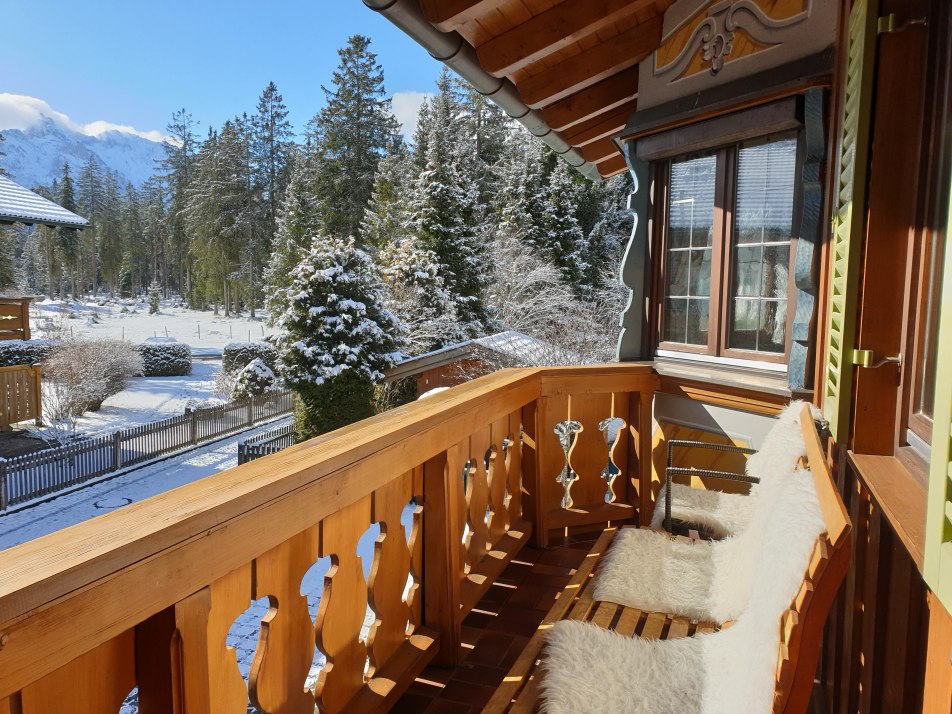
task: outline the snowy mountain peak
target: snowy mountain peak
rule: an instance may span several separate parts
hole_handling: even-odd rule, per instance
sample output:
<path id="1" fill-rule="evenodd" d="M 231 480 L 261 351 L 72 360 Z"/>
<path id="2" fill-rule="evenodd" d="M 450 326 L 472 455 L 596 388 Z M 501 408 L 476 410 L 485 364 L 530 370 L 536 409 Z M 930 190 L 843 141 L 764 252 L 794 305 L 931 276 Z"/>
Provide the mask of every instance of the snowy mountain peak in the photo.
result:
<path id="1" fill-rule="evenodd" d="M 0 148 L 6 155 L 0 158 L 0 167 L 6 169 L 15 181 L 28 186 L 47 185 L 60 176 L 64 160 L 70 162 L 74 177 L 91 156 L 103 167 L 117 172 L 121 183 L 131 182 L 139 186 L 154 173 L 156 161 L 165 157 L 164 144 L 167 138 L 158 131 L 141 131 L 131 127 L 100 120 L 83 125 L 75 123 L 65 114 L 54 109 L 43 100 L 23 95 L 0 93 L 0 131 L 5 139 Z"/>

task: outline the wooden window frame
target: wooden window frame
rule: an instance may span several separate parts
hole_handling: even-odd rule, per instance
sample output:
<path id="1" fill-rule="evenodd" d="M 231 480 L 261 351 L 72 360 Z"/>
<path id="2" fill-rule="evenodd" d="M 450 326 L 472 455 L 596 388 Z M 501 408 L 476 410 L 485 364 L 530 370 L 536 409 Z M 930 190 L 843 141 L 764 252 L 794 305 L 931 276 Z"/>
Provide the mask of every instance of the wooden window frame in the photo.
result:
<path id="1" fill-rule="evenodd" d="M 781 125 L 778 131 L 735 139 L 730 143 L 665 158 L 656 164 L 655 170 L 659 199 L 656 205 L 654 242 L 657 248 L 657 256 L 653 295 L 657 306 L 654 316 L 655 351 L 708 356 L 714 364 L 721 359 L 737 360 L 756 367 L 756 363 L 783 365 L 789 364 L 793 320 L 796 306 L 796 286 L 793 278 L 803 195 L 802 187 L 803 133 L 801 126 L 791 129 Z M 737 178 L 737 156 L 743 144 L 777 141 L 792 137 L 797 139 L 797 152 L 792 224 L 788 265 L 787 302 L 784 351 L 780 354 L 728 347 L 731 300 L 735 277 L 731 261 L 734 245 L 734 218 Z M 711 280 L 708 319 L 708 340 L 706 346 L 664 341 L 665 304 L 667 289 L 668 240 L 667 219 L 670 194 L 671 167 L 674 162 L 712 155 L 716 157 L 714 216 L 712 231 Z"/>

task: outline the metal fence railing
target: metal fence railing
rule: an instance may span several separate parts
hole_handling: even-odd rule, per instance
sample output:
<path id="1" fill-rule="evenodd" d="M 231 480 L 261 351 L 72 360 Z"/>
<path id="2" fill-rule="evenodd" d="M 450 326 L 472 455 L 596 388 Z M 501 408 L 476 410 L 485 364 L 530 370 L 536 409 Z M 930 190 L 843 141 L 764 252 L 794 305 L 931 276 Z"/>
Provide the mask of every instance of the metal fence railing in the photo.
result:
<path id="1" fill-rule="evenodd" d="M 119 430 L 110 435 L 77 441 L 61 446 L 8 459 L 0 459 L 0 513 L 11 506 L 70 487 L 111 472 L 220 437 L 291 413 L 294 407 L 294 392 L 284 390 L 208 408 L 186 410 L 185 414 L 156 422 Z"/>
<path id="2" fill-rule="evenodd" d="M 280 451 L 291 446 L 295 443 L 295 426 L 293 422 L 269 430 L 238 443 L 238 461 L 239 465 Z"/>

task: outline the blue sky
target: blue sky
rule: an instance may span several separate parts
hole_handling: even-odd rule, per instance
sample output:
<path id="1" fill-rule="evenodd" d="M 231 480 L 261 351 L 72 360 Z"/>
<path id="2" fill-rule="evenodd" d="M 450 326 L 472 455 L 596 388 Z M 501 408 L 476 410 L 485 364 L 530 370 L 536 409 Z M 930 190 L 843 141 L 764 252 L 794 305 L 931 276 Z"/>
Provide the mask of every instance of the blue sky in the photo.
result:
<path id="1" fill-rule="evenodd" d="M 421 93 L 430 91 L 441 66 L 420 47 L 358 0 L 255 0 L 171 0 L 160 3 L 121 0 L 23 0 L 4 3 L 4 35 L 0 47 L 0 92 L 38 97 L 79 125 L 100 121 L 130 126 L 144 132 L 164 129 L 173 110 L 185 106 L 201 124 L 201 133 L 242 111 L 253 111 L 262 88 L 272 79 L 283 95 L 296 131 L 324 104 L 321 84 L 328 84 L 338 59 L 336 52 L 353 33 L 368 34 L 384 68 L 387 92 L 396 93 L 397 115 L 410 113 Z"/>

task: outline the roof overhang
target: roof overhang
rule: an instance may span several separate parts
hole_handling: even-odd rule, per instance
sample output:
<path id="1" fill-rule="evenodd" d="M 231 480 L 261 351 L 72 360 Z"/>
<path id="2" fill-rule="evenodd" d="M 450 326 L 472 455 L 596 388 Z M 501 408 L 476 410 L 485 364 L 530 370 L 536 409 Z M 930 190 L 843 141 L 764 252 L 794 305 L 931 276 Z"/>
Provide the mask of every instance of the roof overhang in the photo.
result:
<path id="1" fill-rule="evenodd" d="M 591 179 L 606 178 L 626 171 L 626 161 L 612 136 L 623 129 L 637 104 L 639 64 L 660 45 L 663 15 L 673 0 L 566 0 L 531 4 L 531 10 L 520 0 L 363 0 L 368 7 L 379 12 L 523 125 L 569 163 Z"/>

